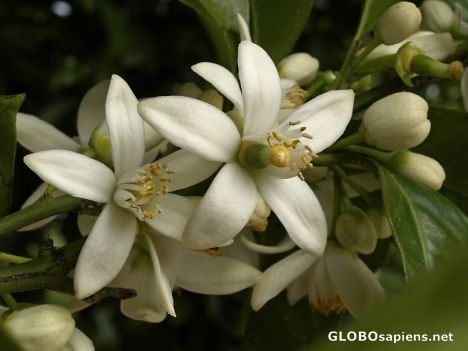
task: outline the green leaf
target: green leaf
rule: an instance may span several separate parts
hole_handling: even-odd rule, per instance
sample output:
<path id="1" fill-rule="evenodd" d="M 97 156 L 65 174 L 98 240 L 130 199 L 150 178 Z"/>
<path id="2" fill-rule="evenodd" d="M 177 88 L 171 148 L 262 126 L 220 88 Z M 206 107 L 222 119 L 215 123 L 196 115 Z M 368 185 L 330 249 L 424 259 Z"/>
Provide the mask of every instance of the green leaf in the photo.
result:
<path id="1" fill-rule="evenodd" d="M 346 336 L 349 331 L 373 331 L 388 337 L 387 334 L 396 335 L 401 338 L 410 337 L 415 334 L 425 335 L 432 338 L 434 334 L 445 334 L 448 339 L 451 332 L 453 341 L 440 342 L 434 341 L 430 342 L 402 341 L 395 343 L 391 341 L 373 342 L 332 342 L 325 336 L 320 338 L 318 343 L 306 349 L 310 351 L 316 350 L 325 351 L 387 351 L 392 350 L 431 351 L 454 351 L 465 350 L 468 343 L 468 335 L 465 330 L 468 323 L 468 309 L 466 301 L 468 294 L 468 282 L 466 275 L 468 264 L 468 252 L 465 248 L 459 255 L 455 255 L 451 260 L 442 264 L 433 271 L 409 283 L 406 289 L 388 299 L 385 304 L 360 321 L 348 324 L 341 328 L 342 335 Z"/>
<path id="2" fill-rule="evenodd" d="M 366 0 L 363 9 L 362 14 L 357 33 L 358 33 L 357 37 L 361 39 L 368 33 L 373 30 L 382 14 L 386 11 L 389 7 L 398 2 L 398 0 Z"/>
<path id="3" fill-rule="evenodd" d="M 218 0 L 178 0 L 182 3 L 196 11 L 208 34 L 211 40 L 220 63 L 232 72 L 236 72 L 237 62 L 237 44 L 239 41 L 239 31 L 237 21 L 237 13 L 241 14 L 248 23 L 249 19 L 249 0 L 232 0 L 228 1 Z"/>
<path id="4" fill-rule="evenodd" d="M 447 176 L 444 186 L 468 198 L 468 179 L 466 169 L 468 162 L 468 113 L 432 106 L 429 109 L 428 117 L 431 122 L 431 131 L 428 137 L 423 144 L 416 148 L 415 151 L 429 156 L 437 160 L 443 166 Z"/>
<path id="5" fill-rule="evenodd" d="M 11 189 L 13 181 L 15 161 L 16 145 L 16 115 L 20 106 L 24 99 L 25 95 L 14 95 L 10 96 L 0 96 L 0 138 L 1 142 L 0 159 L 0 217 L 1 217 L 7 214 L 9 210 L 11 198 Z"/>
<path id="6" fill-rule="evenodd" d="M 281 0 L 251 0 L 251 5 L 253 28 L 253 40 L 265 49 L 276 63 L 290 52 L 303 30 L 307 22 L 314 0 L 291 0 L 287 1 Z"/>
<path id="7" fill-rule="evenodd" d="M 450 201 L 437 192 L 418 184 L 394 171 L 381 165 L 377 165 L 380 176 L 384 204 L 402 260 L 405 273 L 407 278 L 411 278 L 421 272 L 432 268 L 434 264 L 442 259 L 447 255 L 451 248 L 455 248 L 464 243 L 468 242 L 468 217 Z"/>

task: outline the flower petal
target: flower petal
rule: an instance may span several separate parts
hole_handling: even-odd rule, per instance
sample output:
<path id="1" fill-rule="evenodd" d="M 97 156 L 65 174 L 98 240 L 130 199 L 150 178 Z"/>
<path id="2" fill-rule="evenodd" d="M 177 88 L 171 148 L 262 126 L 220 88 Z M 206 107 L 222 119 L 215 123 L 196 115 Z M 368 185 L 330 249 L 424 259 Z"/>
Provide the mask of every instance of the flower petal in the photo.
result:
<path id="1" fill-rule="evenodd" d="M 218 91 L 232 102 L 237 110 L 243 115 L 244 109 L 241 91 L 238 82 L 232 73 L 221 65 L 208 62 L 203 62 L 192 66 L 192 70 L 215 87 Z"/>
<path id="2" fill-rule="evenodd" d="M 314 149 L 314 153 L 318 153 L 330 146 L 343 134 L 352 116 L 354 97 L 354 92 L 349 89 L 347 90 L 335 90 L 322 94 L 303 105 L 288 117 L 282 124 L 283 125 L 295 120 L 303 122 L 297 127 L 307 127 L 306 131 L 314 137 L 312 139 L 302 140 Z"/>
<path id="3" fill-rule="evenodd" d="M 232 238 L 242 230 L 248 221 L 255 207 L 257 200 L 257 191 L 254 183 L 248 172 L 236 163 L 227 163 L 219 172 L 210 186 L 195 212 L 190 219 L 183 234 L 183 240 L 189 247 L 203 249 L 218 246 L 222 243 Z"/>
<path id="4" fill-rule="evenodd" d="M 139 167 L 142 163 L 145 149 L 144 138 L 144 129 L 143 120 L 139 115 L 137 111 L 138 100 L 137 99 L 128 85 L 121 77 L 113 74 L 110 84 L 106 100 L 106 120 L 108 125 L 111 143 L 112 154 L 112 158 L 116 175 L 119 176 L 128 171 Z"/>
<path id="5" fill-rule="evenodd" d="M 179 96 L 166 96 L 146 99 L 138 104 L 138 111 L 149 124 L 173 144 L 196 154 L 208 160 L 226 162 L 235 159 L 240 142 L 240 135 L 234 123 L 226 114 L 209 104 L 205 102 L 190 98 Z"/>
<path id="6" fill-rule="evenodd" d="M 221 162 L 212 161 L 208 161 L 196 155 L 185 150 L 181 149 L 156 161 L 159 163 L 166 164 L 171 172 L 175 172 L 172 176 L 172 181 L 169 186 L 171 192 L 191 186 L 200 182 L 208 178 L 221 166 Z"/>
<path id="7" fill-rule="evenodd" d="M 251 301 L 251 305 L 253 310 L 257 311 L 267 302 L 276 296 L 294 280 L 307 270 L 315 261 L 316 257 L 303 250 L 299 250 L 274 264 L 264 271 L 253 290 Z"/>
<path id="8" fill-rule="evenodd" d="M 202 294 L 215 295 L 220 295 L 231 294 L 237 292 L 255 284 L 261 273 L 259 270 L 245 263 L 232 258 L 220 256 L 216 257 L 204 253 L 190 252 L 186 252 L 181 258 L 176 284 L 186 290 Z"/>
<path id="9" fill-rule="evenodd" d="M 17 142 L 27 149 L 33 152 L 55 149 L 77 150 L 80 146 L 78 143 L 68 136 L 60 131 L 52 125 L 44 121 L 33 115 L 21 113 L 17 113 L 16 120 Z"/>
<path id="10" fill-rule="evenodd" d="M 25 208 L 34 203 L 41 198 L 44 194 L 48 187 L 48 183 L 42 183 L 26 200 L 21 207 L 21 209 Z M 40 220 L 36 222 L 23 227 L 17 230 L 19 232 L 35 230 L 49 223 L 55 219 L 59 215 L 55 215 Z"/>
<path id="11" fill-rule="evenodd" d="M 108 203 L 99 216 L 80 253 L 77 263 L 74 276 L 74 284 L 76 297 L 83 299 L 95 293 L 113 280 L 119 272 L 124 264 L 129 254 L 138 230 L 137 219 L 128 211 L 119 207 L 112 203 Z"/>
<path id="12" fill-rule="evenodd" d="M 288 285 L 287 290 L 287 299 L 290 306 L 295 304 L 308 294 L 309 290 L 309 270 L 307 270 Z"/>
<path id="13" fill-rule="evenodd" d="M 92 340 L 77 328 L 75 327 L 73 332 L 70 338 L 67 343 L 64 347 L 59 350 L 61 351 L 94 351 L 95 349 Z"/>
<path id="14" fill-rule="evenodd" d="M 242 89 L 242 93 L 244 105 L 244 136 L 259 133 L 266 133 L 272 126 L 279 111 L 281 99 L 281 92 L 280 79 L 275 65 L 266 52 L 259 46 L 249 41 L 242 41 L 239 46 L 238 56 L 239 74 Z"/>
<path id="15" fill-rule="evenodd" d="M 113 172 L 106 166 L 102 163 L 81 154 L 75 152 L 64 150 L 51 150 L 33 153 L 24 157 L 24 163 L 42 179 L 62 191 L 73 196 L 98 202 L 104 203 L 109 201 L 113 193 L 115 182 L 115 178 Z"/>
<path id="16" fill-rule="evenodd" d="M 153 219 L 145 218 L 145 222 L 155 230 L 161 234 L 177 240 L 181 240 L 182 234 L 186 224 L 189 218 L 196 209 L 197 203 L 188 198 L 178 195 L 169 193 L 162 198 L 153 197 L 153 198 L 145 207 L 151 210 L 153 205 L 157 203 L 161 212 L 154 217 Z"/>
<path id="17" fill-rule="evenodd" d="M 326 255 L 326 264 L 331 280 L 332 280 L 337 292 L 345 306 L 354 317 L 359 318 L 371 310 L 378 304 L 384 301 L 384 291 L 376 276 L 362 261 L 357 255 L 347 250 L 336 247 L 330 247 Z"/>
<path id="18" fill-rule="evenodd" d="M 237 13 L 237 20 L 239 29 L 240 39 L 242 41 L 246 40 L 247 41 L 252 41 L 250 33 L 249 27 L 243 16 L 239 13 Z"/>
<path id="19" fill-rule="evenodd" d="M 256 176 L 256 183 L 259 190 L 265 200 L 282 223 L 293 241 L 301 248 L 317 256 L 322 256 L 325 247 L 327 236 L 327 229 L 326 218 L 318 200 L 313 192 L 306 183 L 300 180 L 296 177 L 287 179 L 279 179 L 259 174 Z"/>
<path id="20" fill-rule="evenodd" d="M 249 239 L 242 234 L 240 237 L 241 242 L 248 248 L 253 251 L 260 253 L 269 254 L 273 254 L 285 252 L 290 250 L 296 246 L 294 242 L 287 236 L 281 242 L 276 245 L 262 245 L 255 242 Z"/>
<path id="21" fill-rule="evenodd" d="M 92 134 L 95 129 L 100 126 L 105 119 L 106 115 L 105 107 L 106 99 L 110 84 L 110 80 L 105 80 L 95 85 L 85 94 L 80 103 L 77 115 L 77 130 L 82 146 L 88 146 Z"/>
<path id="22" fill-rule="evenodd" d="M 249 240 L 254 240 L 252 231 L 248 228 L 244 228 L 235 239 L 229 244 L 220 248 L 224 257 L 230 257 L 239 260 L 257 268 L 259 267 L 260 256 L 258 253 L 248 249 L 248 248 L 241 243 L 240 236 L 245 237 Z"/>

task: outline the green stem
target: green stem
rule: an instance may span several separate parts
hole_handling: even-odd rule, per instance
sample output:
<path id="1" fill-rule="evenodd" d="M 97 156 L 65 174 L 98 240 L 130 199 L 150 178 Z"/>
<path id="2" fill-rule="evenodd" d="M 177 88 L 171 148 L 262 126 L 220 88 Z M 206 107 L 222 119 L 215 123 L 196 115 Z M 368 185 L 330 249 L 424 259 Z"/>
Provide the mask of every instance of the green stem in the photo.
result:
<path id="1" fill-rule="evenodd" d="M 31 260 L 31 258 L 24 257 L 10 254 L 2 252 L 0 252 L 0 261 L 5 262 L 17 264 L 19 264 L 27 262 Z"/>
<path id="2" fill-rule="evenodd" d="M 354 72 L 360 75 L 368 74 L 383 70 L 390 69 L 394 68 L 397 55 L 395 54 L 390 54 L 388 55 L 383 55 L 369 60 L 361 64 L 355 68 Z"/>
<path id="3" fill-rule="evenodd" d="M 71 211 L 79 207 L 83 200 L 67 195 L 68 196 L 52 197 L 46 197 L 41 199 L 27 207 L 11 214 L 0 219 L 0 236 L 12 232 L 25 226 L 36 222 L 44 218 L 54 215 Z"/>
<path id="4" fill-rule="evenodd" d="M 13 310 L 17 308 L 18 304 L 14 298 L 10 293 L 5 293 L 1 295 L 1 296 L 3 300 L 8 307 Z"/>
<path id="5" fill-rule="evenodd" d="M 320 166 L 322 167 L 334 165 L 342 162 L 342 157 L 335 155 L 329 154 L 325 154 L 321 153 L 318 157 L 313 159 L 312 164 L 315 166 Z"/>
<path id="6" fill-rule="evenodd" d="M 371 197 L 368 191 L 366 190 L 345 173 L 340 167 L 336 166 L 332 169 L 338 174 L 340 178 L 352 188 L 365 200 L 368 205 L 372 206 L 373 202 Z"/>
<path id="7" fill-rule="evenodd" d="M 384 152 L 374 149 L 368 147 L 353 145 L 351 145 L 344 148 L 346 150 L 361 154 L 372 157 L 373 158 L 384 163 L 388 162 L 393 157 L 394 153 L 392 152 Z"/>
<path id="8" fill-rule="evenodd" d="M 363 142 L 364 142 L 364 138 L 362 134 L 360 132 L 356 132 L 356 133 L 350 135 L 338 141 L 327 150 L 331 151 L 335 151 L 346 147 L 350 145 L 359 144 Z"/>
<path id="9" fill-rule="evenodd" d="M 356 59 L 352 66 L 352 70 L 348 73 L 351 74 L 354 69 L 360 65 L 363 61 L 377 46 L 381 44 L 381 40 L 377 37 L 374 37 L 366 46 Z"/>

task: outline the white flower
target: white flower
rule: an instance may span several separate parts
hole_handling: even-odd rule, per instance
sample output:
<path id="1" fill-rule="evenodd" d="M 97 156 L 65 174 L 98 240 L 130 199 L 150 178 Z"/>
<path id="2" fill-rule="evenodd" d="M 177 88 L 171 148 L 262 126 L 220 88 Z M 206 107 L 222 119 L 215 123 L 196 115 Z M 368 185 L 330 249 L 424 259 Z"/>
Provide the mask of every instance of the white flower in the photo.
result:
<path id="1" fill-rule="evenodd" d="M 121 312 L 131 318 L 155 323 L 164 320 L 167 314 L 175 316 L 172 294 L 172 289 L 176 286 L 194 292 L 212 295 L 231 294 L 255 284 L 261 272 L 256 269 L 258 257 L 251 252 L 246 252 L 238 242 L 225 247 L 204 251 L 197 251 L 184 248 L 179 242 L 157 234 L 149 232 L 140 236 L 142 243 L 135 246 L 126 264 L 112 285 L 134 289 L 137 293 L 137 297 L 121 301 Z"/>
<path id="2" fill-rule="evenodd" d="M 412 2 L 402 1 L 390 6 L 380 18 L 376 30 L 383 43 L 390 45 L 395 44 L 405 39 L 412 34 L 417 31 L 421 22 L 421 12 Z"/>
<path id="3" fill-rule="evenodd" d="M 70 313 L 66 308 L 56 305 L 43 304 L 14 311 L 5 318 L 4 324 L 6 329 L 18 342 L 25 351 L 66 351 L 70 350 L 83 351 L 93 351 L 94 347 L 92 341 L 84 334 L 79 329 L 75 328 L 75 323 Z"/>
<path id="4" fill-rule="evenodd" d="M 196 72 L 212 84 L 233 103 L 240 116 L 244 117 L 242 135 L 238 131 L 234 123 L 226 114 L 210 105 L 190 98 L 174 96 L 147 99 L 139 104 L 139 112 L 147 122 L 172 143 L 209 160 L 226 163 L 219 172 L 186 227 L 183 236 L 185 242 L 195 248 L 213 247 L 234 237 L 247 223 L 255 207 L 259 192 L 281 221 L 295 243 L 300 247 L 317 254 L 321 254 L 325 246 L 327 230 L 324 215 L 315 196 L 306 183 L 294 175 L 302 176 L 301 169 L 307 167 L 314 156 L 335 142 L 344 131 L 351 117 L 354 93 L 350 90 L 331 91 L 316 98 L 297 109 L 279 125 L 275 125 L 281 102 L 281 90 L 279 77 L 274 64 L 265 51 L 255 44 L 244 40 L 239 47 L 239 74 L 242 92 L 235 77 L 223 67 L 212 63 L 201 63 L 192 67 Z"/>
<path id="5" fill-rule="evenodd" d="M 300 85 L 304 85 L 308 84 L 313 81 L 319 69 L 319 61 L 314 57 L 307 53 L 303 52 L 298 52 L 290 55 L 284 58 L 279 62 L 278 66 L 278 70 L 281 78 L 290 79 L 296 81 Z"/>
<path id="6" fill-rule="evenodd" d="M 428 31 L 420 31 L 412 35 L 402 42 L 392 45 L 380 45 L 376 48 L 366 57 L 365 61 L 375 58 L 386 55 L 396 54 L 400 47 L 409 42 L 423 51 L 425 55 L 430 57 L 436 60 L 443 61 L 456 50 L 456 43 L 450 33 L 435 33 Z"/>
<path id="7" fill-rule="evenodd" d="M 319 258 L 302 250 L 297 251 L 271 266 L 263 274 L 254 288 L 251 303 L 253 309 L 258 310 L 268 301 L 277 295 L 288 286 L 288 301 L 293 304 L 308 294 L 310 303 L 320 312 L 324 314 L 331 312 L 342 313 L 348 310 L 355 318 L 359 318 L 384 300 L 384 291 L 377 278 L 374 274 L 360 259 L 356 254 L 346 249 L 334 246 L 330 246 L 326 249 L 323 257 Z"/>
<path id="8" fill-rule="evenodd" d="M 113 75 L 107 96 L 105 113 L 110 135 L 114 172 L 102 163 L 81 154 L 66 150 L 53 150 L 37 152 L 26 156 L 24 160 L 27 165 L 46 182 L 71 195 L 100 203 L 106 204 L 91 231 L 79 255 L 74 277 L 75 293 L 78 298 L 84 298 L 96 292 L 110 282 L 120 270 L 129 254 L 138 230 L 138 220 L 145 222 L 159 232 L 170 237 L 179 238 L 186 222 L 194 206 L 190 200 L 170 192 L 195 184 L 211 175 L 219 166 L 219 162 L 210 162 L 181 150 L 162 158 L 158 162 L 141 167 L 144 156 L 144 125 L 135 108 L 137 101 L 130 88 L 120 77 Z"/>
<path id="9" fill-rule="evenodd" d="M 457 20 L 455 14 L 448 4 L 442 1 L 427 0 L 422 3 L 420 8 L 422 13 L 422 18 L 424 27 L 432 31 L 437 32 L 441 32 L 450 31 L 451 27 L 455 25 Z"/>

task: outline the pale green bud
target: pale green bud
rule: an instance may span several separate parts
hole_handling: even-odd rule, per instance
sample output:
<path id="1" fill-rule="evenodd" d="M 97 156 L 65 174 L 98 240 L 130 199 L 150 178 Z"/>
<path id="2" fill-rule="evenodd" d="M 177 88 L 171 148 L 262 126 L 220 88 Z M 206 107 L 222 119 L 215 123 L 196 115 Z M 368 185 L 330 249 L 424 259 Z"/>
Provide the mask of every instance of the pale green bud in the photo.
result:
<path id="1" fill-rule="evenodd" d="M 455 15 L 453 11 L 448 4 L 442 1 L 431 0 L 427 0 L 422 3 L 420 8 L 422 15 L 422 23 L 425 28 L 434 32 L 442 32 L 449 31 L 454 24 L 456 19 Z"/>
<path id="2" fill-rule="evenodd" d="M 397 153 L 391 160 L 389 163 L 393 168 L 412 180 L 435 190 L 439 190 L 441 188 L 446 176 L 444 169 L 437 161 L 427 156 L 409 151 L 403 151 Z"/>
<path id="3" fill-rule="evenodd" d="M 390 45 L 398 43 L 417 31 L 421 22 L 421 12 L 414 4 L 406 1 L 402 1 L 395 4 L 388 8 L 379 20 L 376 31 L 378 35 L 384 44 Z"/>
<path id="4" fill-rule="evenodd" d="M 418 145 L 423 142 L 429 133 L 431 124 L 427 118 L 428 106 L 427 102 L 422 98 L 415 94 L 408 92 L 400 92 L 388 96 L 372 104 L 365 113 L 360 127 L 360 131 L 367 143 L 383 150 L 392 150 L 396 151 L 411 148 Z"/>
<path id="5" fill-rule="evenodd" d="M 90 147 L 94 150 L 96 154 L 98 159 L 108 165 L 112 165 L 111 148 L 109 131 L 108 126 L 106 120 L 104 120 L 101 125 L 94 130 L 91 136 L 89 143 Z"/>
<path id="6" fill-rule="evenodd" d="M 380 239 L 384 239 L 392 236 L 392 232 L 389 220 L 385 213 L 381 209 L 377 208 L 370 208 L 366 213 L 368 217 L 373 224 L 376 231 L 377 237 Z"/>
<path id="7" fill-rule="evenodd" d="M 342 213 L 338 218 L 336 225 L 336 237 L 339 243 L 343 246 L 364 254 L 371 254 L 375 250 L 377 242 L 377 234 L 373 224 L 364 211 L 356 207 L 355 207 Z"/>
<path id="8" fill-rule="evenodd" d="M 311 82 L 315 77 L 318 71 L 319 67 L 319 61 L 312 56 L 306 53 L 301 52 L 292 54 L 281 60 L 278 66 L 279 74 L 281 78 L 293 80 L 297 82 L 301 86 L 305 85 Z"/>
<path id="9" fill-rule="evenodd" d="M 15 311 L 6 317 L 4 323 L 7 330 L 18 342 L 25 351 L 54 351 L 59 350 L 66 345 L 75 329 L 75 323 L 69 311 L 61 306 L 44 304 Z"/>

